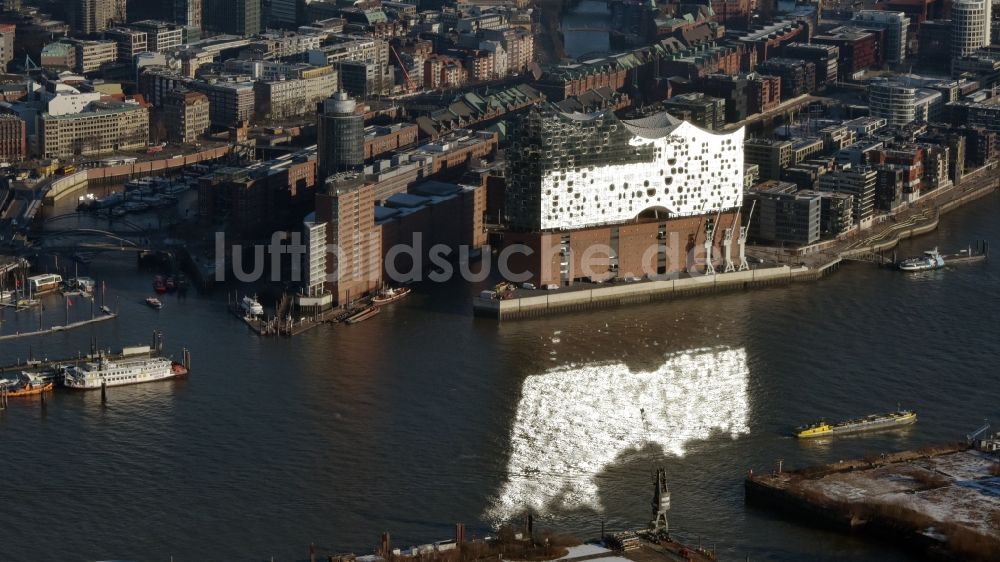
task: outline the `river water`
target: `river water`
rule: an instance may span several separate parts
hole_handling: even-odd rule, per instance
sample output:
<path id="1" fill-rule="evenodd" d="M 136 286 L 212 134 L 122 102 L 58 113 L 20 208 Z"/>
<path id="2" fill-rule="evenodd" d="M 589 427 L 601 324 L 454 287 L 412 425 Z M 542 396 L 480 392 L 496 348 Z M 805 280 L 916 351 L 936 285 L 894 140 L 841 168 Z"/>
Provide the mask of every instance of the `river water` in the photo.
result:
<path id="1" fill-rule="evenodd" d="M 610 50 L 610 40 L 609 33 L 606 29 L 609 24 L 610 14 L 606 2 L 595 0 L 582 0 L 564 14 L 561 21 L 564 47 L 567 57 L 576 58 L 586 55 L 599 55 Z"/>
<path id="2" fill-rule="evenodd" d="M 769 470 L 779 457 L 790 467 L 958 439 L 988 417 L 997 418 L 1000 264 L 995 261 L 912 275 L 852 264 L 818 283 L 501 324 L 470 315 L 470 298 L 479 287 L 425 284 L 372 320 L 353 326 L 325 326 L 293 339 L 260 339 L 225 311 L 225 294 L 169 296 L 158 313 L 141 304 L 150 293 L 150 273 L 138 271 L 132 257 L 104 256 L 90 264 L 91 275 L 107 281 L 109 301 L 117 297 L 122 316 L 113 322 L 41 338 L 0 342 L 0 362 L 27 356 L 63 356 L 87 349 L 92 335 L 110 349 L 147 341 L 153 329 L 162 329 L 170 353 L 190 348 L 194 361 L 189 379 L 110 389 L 108 407 L 101 407 L 99 393 L 56 392 L 43 410 L 36 401 L 18 401 L 0 416 L 0 560 L 266 560 L 302 560 L 311 541 L 322 550 L 370 552 L 385 529 L 399 546 L 449 538 L 452 522 L 465 521 L 476 535 L 531 509 L 540 525 L 594 537 L 604 519 L 609 530 L 644 526 L 649 519 L 650 471 L 664 466 L 672 493 L 671 526 L 684 539 L 716 546 L 723 560 L 906 560 L 893 547 L 816 529 L 743 505 L 742 479 L 748 469 Z M 919 410 L 921 421 L 909 429 L 805 444 L 787 436 L 795 425 L 823 416 L 835 419 L 893 409 L 897 403 Z M 1000 196 L 995 194 L 945 217 L 938 231 L 902 245 L 902 254 L 937 246 L 951 252 L 975 239 L 1000 240 Z M 5 313 L 2 334 L 37 324 L 31 313 Z M 61 299 L 52 297 L 46 313 L 49 324 L 65 314 Z M 89 316 L 89 303 L 78 301 L 70 314 Z"/>

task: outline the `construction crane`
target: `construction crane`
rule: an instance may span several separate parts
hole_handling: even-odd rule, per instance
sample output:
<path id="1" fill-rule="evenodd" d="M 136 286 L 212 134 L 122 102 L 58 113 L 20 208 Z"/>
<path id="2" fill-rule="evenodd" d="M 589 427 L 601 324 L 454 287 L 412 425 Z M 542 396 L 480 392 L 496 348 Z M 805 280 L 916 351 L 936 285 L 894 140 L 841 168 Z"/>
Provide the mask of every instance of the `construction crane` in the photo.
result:
<path id="1" fill-rule="evenodd" d="M 400 56 L 394 47 L 390 43 L 389 47 L 398 62 L 406 80 L 410 92 L 416 91 L 416 87 L 411 79 L 404 63 Z"/>

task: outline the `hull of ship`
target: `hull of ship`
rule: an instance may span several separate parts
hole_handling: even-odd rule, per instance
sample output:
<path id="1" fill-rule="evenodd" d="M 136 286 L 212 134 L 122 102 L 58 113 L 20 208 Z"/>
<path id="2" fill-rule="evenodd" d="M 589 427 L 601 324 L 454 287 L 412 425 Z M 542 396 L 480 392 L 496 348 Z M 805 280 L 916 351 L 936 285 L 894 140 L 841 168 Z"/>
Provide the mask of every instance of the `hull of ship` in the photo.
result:
<path id="1" fill-rule="evenodd" d="M 171 374 L 166 376 L 157 378 L 153 378 L 137 381 L 125 381 L 110 383 L 107 384 L 107 388 L 125 386 L 155 382 L 166 380 L 177 377 L 179 375 Z M 94 390 L 102 388 L 100 382 L 95 385 L 88 384 L 84 386 L 76 386 L 64 383 L 64 387 L 74 390 Z"/>
<path id="2" fill-rule="evenodd" d="M 372 299 L 372 303 L 379 306 L 387 305 L 402 299 L 409 295 L 409 290 L 400 294 L 395 295 L 391 297 L 384 298 L 376 297 Z"/>
<path id="3" fill-rule="evenodd" d="M 53 383 L 47 383 L 42 385 L 36 385 L 29 389 L 22 389 L 7 391 L 6 395 L 9 398 L 15 398 L 36 396 L 46 392 L 52 391 L 54 387 Z"/>
<path id="4" fill-rule="evenodd" d="M 840 435 L 851 434 L 870 431 L 877 431 L 902 427 L 914 424 L 917 419 L 916 415 L 910 418 L 895 420 L 887 420 L 882 422 L 836 427 L 832 427 L 830 431 L 819 433 L 805 434 L 798 434 L 797 438 L 806 439 L 828 437 L 834 435 Z"/>
<path id="5" fill-rule="evenodd" d="M 899 268 L 901 271 L 910 272 L 916 272 L 934 270 L 944 267 L 944 265 L 925 265 L 912 266 L 900 265 Z"/>
<path id="6" fill-rule="evenodd" d="M 916 422 L 916 417 L 903 420 L 895 420 L 854 426 L 840 427 L 834 427 L 830 434 L 839 434 L 856 433 L 860 432 L 887 429 L 911 425 Z"/>

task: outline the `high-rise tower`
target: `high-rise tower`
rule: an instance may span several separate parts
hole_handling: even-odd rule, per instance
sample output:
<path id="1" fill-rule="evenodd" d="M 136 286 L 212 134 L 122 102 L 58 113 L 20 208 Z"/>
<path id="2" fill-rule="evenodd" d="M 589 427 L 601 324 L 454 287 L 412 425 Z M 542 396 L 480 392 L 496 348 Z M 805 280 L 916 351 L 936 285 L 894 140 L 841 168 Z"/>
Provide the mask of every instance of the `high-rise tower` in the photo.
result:
<path id="1" fill-rule="evenodd" d="M 363 166 L 364 160 L 363 116 L 357 113 L 357 103 L 344 92 L 337 92 L 331 97 L 319 103 L 317 132 L 318 150 L 318 163 L 320 176 L 325 177 L 339 172 L 355 170 Z"/>

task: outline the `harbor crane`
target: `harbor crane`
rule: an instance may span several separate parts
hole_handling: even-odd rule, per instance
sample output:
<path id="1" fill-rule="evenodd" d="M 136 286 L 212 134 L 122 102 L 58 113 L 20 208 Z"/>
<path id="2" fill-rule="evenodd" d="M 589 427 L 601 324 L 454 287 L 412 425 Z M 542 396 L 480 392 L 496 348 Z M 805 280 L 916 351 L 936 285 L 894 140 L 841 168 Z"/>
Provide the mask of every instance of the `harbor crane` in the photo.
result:
<path id="1" fill-rule="evenodd" d="M 989 419 L 985 419 L 983 425 L 972 433 L 966 435 L 966 439 L 969 444 L 974 444 L 977 439 L 986 434 L 990 430 L 991 426 L 988 420 Z"/>
<path id="2" fill-rule="evenodd" d="M 747 224 L 740 227 L 740 233 L 738 241 L 739 253 L 739 262 L 738 271 L 746 271 L 750 269 L 746 258 L 745 249 L 749 227 L 756 204 L 756 200 L 753 200 L 750 212 L 748 215 Z"/>
<path id="3" fill-rule="evenodd" d="M 654 491 L 651 505 L 652 517 L 649 527 L 652 532 L 666 534 L 669 529 L 667 517 L 667 512 L 670 507 L 670 494 L 666 479 L 666 473 L 664 468 L 660 467 L 656 471 L 654 476 L 651 472 Z M 640 414 L 647 443 L 650 441 L 649 425 L 646 417 L 644 408 L 640 408 Z"/>

